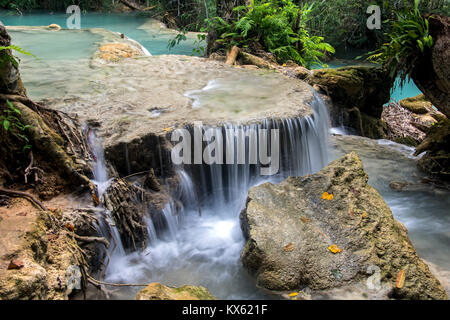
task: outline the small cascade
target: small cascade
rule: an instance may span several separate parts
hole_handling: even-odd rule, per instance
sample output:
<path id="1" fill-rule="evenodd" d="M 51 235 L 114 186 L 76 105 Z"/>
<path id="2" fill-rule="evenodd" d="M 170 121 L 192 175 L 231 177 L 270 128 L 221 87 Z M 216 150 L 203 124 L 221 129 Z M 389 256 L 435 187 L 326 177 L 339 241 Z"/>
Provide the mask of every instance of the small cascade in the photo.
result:
<path id="1" fill-rule="evenodd" d="M 88 142 L 94 157 L 93 173 L 94 177 L 93 183 L 97 186 L 98 197 L 100 200 L 110 183 L 106 167 L 104 156 L 104 152 L 101 141 L 96 135 L 94 131 L 90 130 L 88 132 Z M 108 210 L 102 210 L 100 213 L 98 230 L 101 235 L 107 239 L 111 239 L 113 240 L 108 252 L 110 258 L 113 254 L 124 255 L 125 251 L 118 231 L 112 218 Z M 102 208 L 101 203 L 98 207 Z"/>
<path id="2" fill-rule="evenodd" d="M 195 135 L 207 135 L 209 131 L 216 138 L 215 143 L 216 150 L 222 150 L 223 154 L 218 156 L 223 164 L 202 164 L 184 165 L 180 170 L 186 182 L 187 174 L 192 180 L 191 185 L 195 185 L 194 193 L 200 196 L 199 203 L 220 207 L 246 196 L 247 192 L 250 187 L 265 181 L 278 182 L 289 176 L 300 176 L 316 172 L 323 168 L 328 162 L 327 148 L 328 142 L 329 123 L 328 110 L 321 98 L 316 93 L 312 103 L 313 115 L 302 118 L 274 119 L 266 119 L 262 123 L 243 125 L 227 124 L 220 128 L 203 127 L 199 128 L 191 127 L 187 129 L 195 140 Z M 271 155 L 272 151 L 279 151 L 279 169 L 275 175 L 261 175 L 262 169 L 266 168 L 257 157 L 261 157 L 261 151 L 258 150 L 262 143 L 267 143 L 267 155 Z M 280 145 L 271 144 L 274 129 L 278 130 L 277 137 Z M 203 142 L 202 149 L 208 153 L 212 153 L 210 142 Z M 262 133 L 267 133 L 266 141 L 262 141 Z M 271 151 L 271 147 L 278 149 Z M 188 203 L 193 203 L 191 199 Z"/>
<path id="3" fill-rule="evenodd" d="M 244 150 L 246 155 L 242 163 L 228 164 L 190 164 L 180 165 L 175 168 L 178 176 L 178 187 L 173 191 L 172 198 L 166 205 L 157 219 L 148 219 L 149 246 L 146 250 L 115 258 L 111 261 L 106 280 L 110 282 L 136 283 L 141 282 L 159 282 L 169 285 L 177 286 L 187 284 L 206 286 L 216 297 L 224 299 L 253 299 L 270 298 L 256 288 L 252 278 L 242 268 L 239 257 L 245 241 L 239 224 L 239 214 L 245 204 L 248 190 L 253 186 L 265 182 L 278 182 L 291 175 L 302 175 L 318 171 L 328 163 L 327 149 L 329 122 L 327 107 L 317 94 L 312 103 L 313 114 L 304 118 L 282 119 L 268 119 L 259 124 L 237 125 L 227 124 L 220 128 L 192 127 L 186 129 L 193 136 L 199 132 L 203 135 L 207 131 L 218 136 L 221 132 L 223 139 L 218 141 L 216 146 L 224 148 L 223 159 L 229 158 L 237 161 L 239 153 Z M 253 141 L 261 142 L 259 132 L 270 132 L 266 140 L 271 141 L 270 129 L 278 129 L 279 146 L 274 145 L 267 149 L 267 155 L 279 147 L 280 157 L 278 174 L 272 175 L 261 175 L 261 170 L 268 165 L 250 158 L 248 151 L 255 147 Z M 237 140 L 240 135 L 246 136 L 245 141 L 238 150 Z M 203 143 L 203 149 L 208 153 L 207 143 Z M 136 293 L 130 292 L 130 299 Z"/>

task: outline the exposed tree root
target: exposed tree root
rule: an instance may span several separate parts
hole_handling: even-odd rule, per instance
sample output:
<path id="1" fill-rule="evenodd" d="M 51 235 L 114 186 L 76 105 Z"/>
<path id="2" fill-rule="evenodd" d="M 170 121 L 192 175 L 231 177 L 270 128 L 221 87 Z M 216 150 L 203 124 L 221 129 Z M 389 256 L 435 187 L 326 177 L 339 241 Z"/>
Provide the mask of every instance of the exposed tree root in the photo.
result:
<path id="1" fill-rule="evenodd" d="M 15 107 L 21 112 L 21 120 L 24 125 L 29 125 L 27 132 L 34 149 L 41 154 L 47 156 L 46 160 L 71 181 L 95 191 L 95 187 L 84 173 L 89 171 L 87 162 L 91 159 L 89 149 L 77 122 L 64 114 L 55 110 L 51 110 L 33 102 L 26 97 L 15 95 L 6 95 L 0 94 L 0 99 L 7 99 L 13 103 Z M 28 182 L 27 177 L 33 171 L 41 171 L 37 167 L 33 165 L 34 159 L 32 158 L 30 164 L 26 170 L 25 175 L 26 182 Z M 83 159 L 82 163 L 77 159 Z"/>
<path id="2" fill-rule="evenodd" d="M 146 287 L 149 285 L 147 284 L 129 284 L 111 283 L 105 282 L 94 279 L 92 276 L 88 275 L 87 274 L 88 281 L 98 286 L 101 285 L 111 286 L 120 287 Z"/>
<path id="3" fill-rule="evenodd" d="M 48 209 L 38 200 L 32 195 L 28 193 L 24 192 L 7 189 L 5 189 L 0 187 L 0 193 L 10 196 L 16 197 L 20 197 L 25 199 L 29 201 L 38 207 L 43 211 L 48 211 Z"/>
<path id="4" fill-rule="evenodd" d="M 37 182 L 39 181 L 39 177 L 38 173 L 44 174 L 44 171 L 41 169 L 37 167 L 34 167 L 34 158 L 33 153 L 31 150 L 29 154 L 30 159 L 30 163 L 26 169 L 25 168 L 25 173 L 24 178 L 26 185 L 28 182 L 28 176 L 33 173 L 34 173 L 34 181 Z"/>
<path id="5" fill-rule="evenodd" d="M 232 65 L 235 63 L 240 51 L 240 50 L 237 46 L 233 46 L 231 49 L 231 50 L 228 51 L 226 60 L 226 64 L 231 65 Z"/>
<path id="6" fill-rule="evenodd" d="M 75 238 L 76 239 L 80 241 L 89 243 L 96 242 L 101 243 L 107 248 L 109 248 L 110 244 L 105 238 L 101 237 L 96 237 L 80 236 L 74 233 L 73 235 Z"/>

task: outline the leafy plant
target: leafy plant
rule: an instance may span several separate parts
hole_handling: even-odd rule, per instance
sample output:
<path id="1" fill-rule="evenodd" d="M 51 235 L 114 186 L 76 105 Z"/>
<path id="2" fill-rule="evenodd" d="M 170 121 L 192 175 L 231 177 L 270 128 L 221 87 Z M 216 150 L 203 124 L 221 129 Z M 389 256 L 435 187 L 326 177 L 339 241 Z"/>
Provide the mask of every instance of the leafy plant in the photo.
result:
<path id="1" fill-rule="evenodd" d="M 197 34 L 197 40 L 194 41 L 194 47 L 192 50 L 192 55 L 197 55 L 201 56 L 204 55 L 206 48 L 204 45 L 202 45 L 206 40 L 206 34 Z"/>
<path id="2" fill-rule="evenodd" d="M 219 16 L 209 20 L 209 28 L 215 30 L 220 36 L 218 42 L 222 44 L 226 47 L 236 46 L 247 48 L 253 45 L 258 44 L 268 51 L 272 53 L 277 59 L 281 63 L 291 60 L 304 66 L 309 67 L 314 64 L 322 64 L 320 58 L 324 58 L 327 52 L 331 53 L 335 52 L 333 47 L 327 43 L 323 42 L 324 38 L 317 36 L 310 36 L 309 32 L 306 26 L 313 8 L 314 4 L 306 4 L 301 8 L 291 0 L 261 0 L 257 1 L 252 1 L 249 6 L 240 6 L 233 9 L 238 13 L 238 20 L 227 22 Z"/>
<path id="3" fill-rule="evenodd" d="M 188 31 L 184 30 L 179 33 L 173 38 L 168 41 L 168 47 L 169 51 L 174 47 L 180 43 L 182 41 L 186 41 L 187 39 L 186 34 L 187 32 Z"/>
<path id="4" fill-rule="evenodd" d="M 28 125 L 24 125 L 19 118 L 21 114 L 20 110 L 14 107 L 14 105 L 8 100 L 6 100 L 7 108 L 4 109 L 3 114 L 0 114 L 0 127 L 6 132 L 11 134 L 20 140 L 24 144 L 23 151 L 31 149 L 31 145 L 29 143 L 29 139 L 26 135 L 26 130 L 31 127 Z"/>
<path id="5" fill-rule="evenodd" d="M 414 8 L 414 1 L 408 0 L 342 0 L 306 0 L 307 3 L 316 3 L 311 14 L 312 19 L 308 23 L 308 28 L 312 35 L 320 35 L 325 37 L 325 41 L 336 47 L 349 48 L 359 48 L 372 50 L 379 47 L 384 41 L 384 33 L 390 33 L 390 26 L 387 22 L 392 19 L 396 19 L 396 12 Z M 424 13 L 437 13 L 449 16 L 450 12 L 450 1 L 446 0 L 422 0 L 419 5 L 419 9 Z M 368 15 L 366 11 L 369 5 L 379 5 L 381 9 L 382 30 L 369 30 L 366 26 Z"/>
<path id="6" fill-rule="evenodd" d="M 9 50 L 16 51 L 25 55 L 34 57 L 38 60 L 39 60 L 35 55 L 29 52 L 28 52 L 20 47 L 15 45 L 11 45 L 9 46 L 0 46 L 0 52 L 4 50 Z M 0 61 L 0 66 L 1 66 L 7 61 L 11 62 L 17 69 L 18 65 L 18 61 L 10 54 L 6 54 L 1 56 Z"/>
<path id="7" fill-rule="evenodd" d="M 385 43 L 377 50 L 369 52 L 367 60 L 382 64 L 389 72 L 390 77 L 393 79 L 400 77 L 400 86 L 410 79 L 412 71 L 415 67 L 418 60 L 422 58 L 433 45 L 433 39 L 429 32 L 429 19 L 423 17 L 419 9 L 420 0 L 415 0 L 415 4 L 413 9 L 406 10 L 397 14 L 397 20 L 392 22 L 391 31 L 387 36 L 388 42 Z"/>

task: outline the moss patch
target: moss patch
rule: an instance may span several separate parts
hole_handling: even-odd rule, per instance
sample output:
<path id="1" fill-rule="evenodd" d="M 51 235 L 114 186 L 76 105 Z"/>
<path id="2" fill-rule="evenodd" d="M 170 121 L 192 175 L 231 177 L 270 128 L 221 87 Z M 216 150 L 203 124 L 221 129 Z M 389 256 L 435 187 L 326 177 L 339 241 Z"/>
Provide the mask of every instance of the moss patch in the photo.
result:
<path id="1" fill-rule="evenodd" d="M 426 99 L 424 94 L 417 95 L 419 96 L 404 99 L 404 100 L 399 101 L 400 105 L 404 108 L 416 114 L 425 114 L 432 110 L 432 103 Z"/>

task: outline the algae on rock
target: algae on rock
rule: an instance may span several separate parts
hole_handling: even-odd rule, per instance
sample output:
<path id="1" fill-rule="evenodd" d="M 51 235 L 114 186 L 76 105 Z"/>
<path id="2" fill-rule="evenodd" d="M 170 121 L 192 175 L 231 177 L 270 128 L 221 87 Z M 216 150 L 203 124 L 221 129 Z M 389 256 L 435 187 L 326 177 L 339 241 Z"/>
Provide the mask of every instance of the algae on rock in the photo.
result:
<path id="1" fill-rule="evenodd" d="M 215 300 L 215 298 L 206 288 L 199 286 L 195 286 L 185 285 L 181 287 L 177 288 L 168 287 L 163 285 L 159 283 L 151 283 L 144 289 L 139 292 L 136 296 L 136 300 Z"/>
<path id="2" fill-rule="evenodd" d="M 311 75 L 307 78 L 307 82 L 318 87 L 331 98 L 333 104 L 330 108 L 331 117 L 334 125 L 337 126 L 343 125 L 352 128 L 363 136 L 377 139 L 386 137 L 386 124 L 381 120 L 381 116 L 383 109 L 383 105 L 389 101 L 391 84 L 385 71 L 378 67 L 360 66 L 351 66 L 334 69 L 323 69 L 313 70 Z"/>

